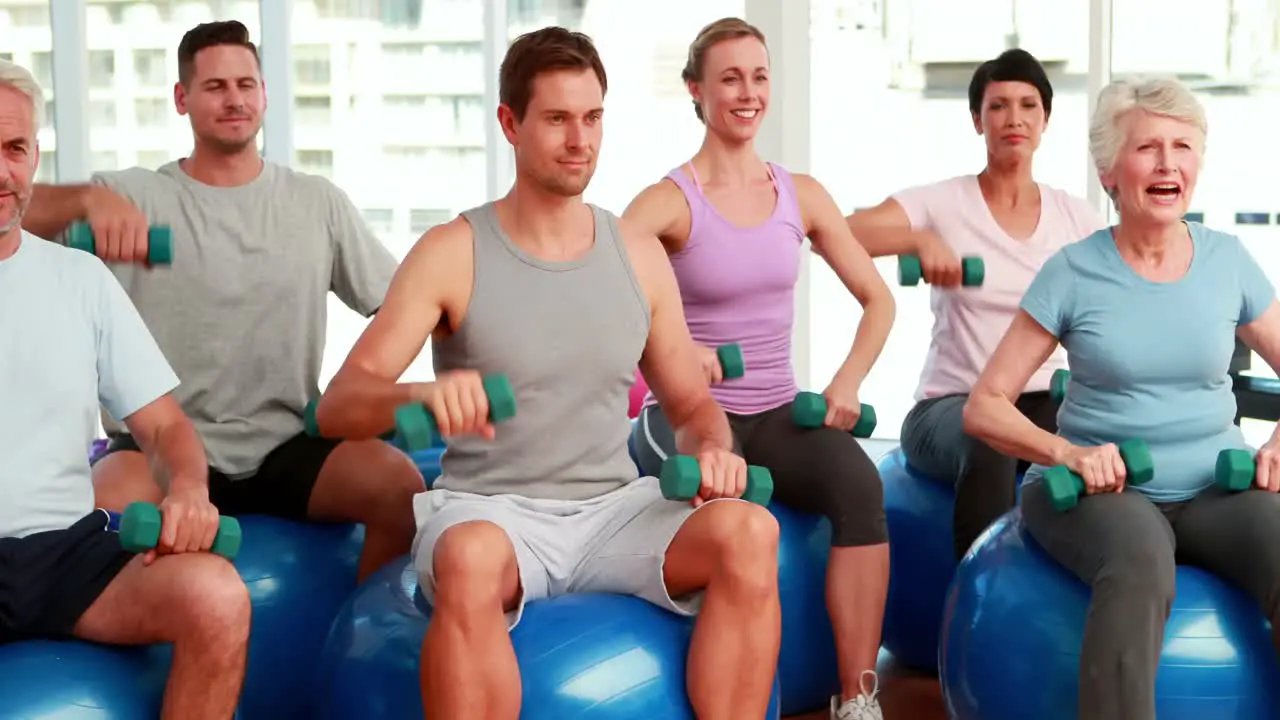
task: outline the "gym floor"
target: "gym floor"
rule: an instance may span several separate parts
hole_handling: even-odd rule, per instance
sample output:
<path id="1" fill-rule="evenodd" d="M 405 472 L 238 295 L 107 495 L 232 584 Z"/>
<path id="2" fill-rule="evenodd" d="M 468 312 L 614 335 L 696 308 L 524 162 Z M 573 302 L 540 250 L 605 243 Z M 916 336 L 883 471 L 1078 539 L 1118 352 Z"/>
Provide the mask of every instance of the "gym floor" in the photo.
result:
<path id="1" fill-rule="evenodd" d="M 946 720 L 946 715 L 936 675 L 921 672 L 899 666 L 887 652 L 882 651 L 878 663 L 878 672 L 880 680 L 879 699 L 886 720 Z M 828 720 L 830 711 L 821 710 L 810 714 L 789 717 L 785 720 Z"/>

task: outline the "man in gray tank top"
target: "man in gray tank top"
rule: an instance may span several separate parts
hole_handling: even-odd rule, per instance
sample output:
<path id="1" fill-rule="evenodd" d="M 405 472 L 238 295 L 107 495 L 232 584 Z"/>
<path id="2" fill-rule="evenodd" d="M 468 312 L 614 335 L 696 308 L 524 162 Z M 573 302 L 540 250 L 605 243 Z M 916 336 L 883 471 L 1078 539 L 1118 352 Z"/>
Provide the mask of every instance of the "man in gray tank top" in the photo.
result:
<path id="1" fill-rule="evenodd" d="M 93 229 L 96 248 L 131 297 L 181 382 L 174 394 L 197 429 L 209 459 L 209 498 L 225 515 L 266 514 L 293 518 L 366 524 L 360 579 L 409 550 L 414 532 L 412 497 L 423 489 L 422 477 L 405 454 L 376 438 L 341 442 L 304 433 L 304 407 L 316 396 L 325 339 L 329 291 L 366 318 L 380 307 L 397 263 L 363 222 L 347 196 L 327 180 L 264 161 L 255 147 L 265 101 L 256 47 L 241 22 L 205 23 L 186 33 L 179 47 L 178 110 L 190 117 L 195 143 L 191 156 L 153 171 L 140 168 L 97 174 L 88 186 L 38 186 L 24 227 L 35 235 L 68 243 L 68 224 L 84 218 Z M 104 410 L 102 421 L 112 439 L 106 454 L 94 464 L 94 480 L 98 505 L 118 511 L 132 501 L 161 499 L 136 440 Z M 172 231 L 172 263 L 148 266 L 148 225 L 168 225 Z"/>
<path id="2" fill-rule="evenodd" d="M 422 656 L 423 700 L 428 717 L 518 717 L 521 701 L 519 669 L 507 634 L 528 602 L 568 593 L 601 592 L 635 595 L 678 614 L 699 615 L 689 654 L 688 694 L 699 719 L 763 718 L 776 669 L 780 630 L 777 590 L 777 523 L 765 508 L 737 499 L 746 487 L 746 464 L 732 452 L 728 419 L 712 398 L 697 362 L 670 264 L 658 240 L 581 201 L 601 145 L 605 73 L 590 39 L 555 26 L 524 35 L 511 45 L 500 71 L 500 122 L 516 156 L 516 183 L 508 195 L 427 232 L 399 268 L 382 309 L 356 345 L 319 404 L 318 416 L 337 433 L 362 438 L 391 428 L 398 405 L 422 402 L 433 414 L 448 444 L 437 488 L 417 496 L 414 558 L 422 591 L 433 607 Z M 697 458 L 704 483 L 693 502 L 666 500 L 653 477 L 639 478 L 626 448 L 628 391 L 637 363 L 677 429 L 678 451 Z M 491 426 L 481 375 L 506 375 L 516 397 L 516 416 Z M 433 383 L 396 384 L 430 336 L 438 375 Z"/>

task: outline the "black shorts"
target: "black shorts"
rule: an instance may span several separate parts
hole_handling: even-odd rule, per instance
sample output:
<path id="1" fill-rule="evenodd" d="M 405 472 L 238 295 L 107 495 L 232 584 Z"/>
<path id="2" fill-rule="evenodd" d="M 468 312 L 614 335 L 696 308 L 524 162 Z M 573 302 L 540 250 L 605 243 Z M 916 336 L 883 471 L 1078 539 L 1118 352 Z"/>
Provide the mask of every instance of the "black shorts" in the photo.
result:
<path id="1" fill-rule="evenodd" d="M 78 620 L 134 556 L 122 548 L 118 534 L 107 529 L 109 519 L 104 511 L 96 510 L 66 529 L 41 532 L 19 538 L 0 538 L 0 643 L 39 638 L 62 639 L 70 637 Z"/>
<path id="2" fill-rule="evenodd" d="M 224 515 L 262 514 L 297 520 L 305 520 L 312 491 L 327 457 L 341 441 L 310 437 L 303 433 L 288 440 L 270 452 L 254 475 L 234 480 L 211 466 L 208 470 L 209 493 L 211 502 Z M 131 435 L 123 434 L 112 437 L 106 449 L 94 463 L 115 452 L 126 451 L 141 452 Z"/>

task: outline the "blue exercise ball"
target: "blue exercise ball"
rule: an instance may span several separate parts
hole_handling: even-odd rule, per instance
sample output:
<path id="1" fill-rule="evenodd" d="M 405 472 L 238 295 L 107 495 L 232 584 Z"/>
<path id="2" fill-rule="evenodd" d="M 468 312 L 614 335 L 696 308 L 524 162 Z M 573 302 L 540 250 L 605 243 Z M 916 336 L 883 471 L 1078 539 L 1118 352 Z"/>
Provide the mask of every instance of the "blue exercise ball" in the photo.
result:
<path id="1" fill-rule="evenodd" d="M 522 720 L 618 719 L 651 718 L 674 720 L 694 717 L 687 698 L 685 668 L 693 621 L 636 598 L 621 595 L 581 594 L 534 601 L 526 605 L 522 619 L 510 635 L 521 671 Z M 376 572 L 355 592 L 335 622 L 323 652 L 314 692 L 316 717 L 327 719 L 398 720 L 424 717 L 419 680 L 420 648 L 431 612 L 418 590 L 416 573 L 408 556 Z M 777 686 L 767 718 L 778 719 Z"/>
<path id="2" fill-rule="evenodd" d="M 830 697 L 840 691 L 840 686 L 834 636 L 826 604 L 826 577 L 832 532 L 829 520 L 824 516 L 802 513 L 773 501 L 768 508 L 779 522 L 779 595 L 782 619 L 782 641 L 779 655 L 778 674 L 781 687 L 781 711 L 784 717 L 829 707 Z"/>
<path id="3" fill-rule="evenodd" d="M 246 678 L 239 707 L 242 720 L 301 718 L 311 717 L 310 698 L 319 655 L 334 619 L 357 585 L 357 565 L 363 543 L 364 531 L 361 525 L 302 522 L 257 515 L 239 516 L 244 540 L 234 564 L 249 590 L 252 609 L 252 622 Z"/>
<path id="4" fill-rule="evenodd" d="M 884 489 L 884 501 L 890 544 L 890 579 L 882 628 L 882 646 L 904 665 L 930 671 L 937 669 L 939 641 L 945 598 L 956 568 L 953 515 L 955 502 L 954 487 L 947 482 L 930 478 L 909 466 L 900 448 L 896 448 L 880 459 L 878 466 Z"/>
<path id="5" fill-rule="evenodd" d="M 122 648 L 71 640 L 63 641 L 34 640 L 0 644 L 0 717 L 9 720 L 129 720 L 159 717 L 170 663 L 168 646 Z"/>
<path id="6" fill-rule="evenodd" d="M 927 670 L 936 669 L 938 660 L 938 644 L 945 597 L 956 566 L 953 533 L 954 490 L 951 486 L 928 478 L 908 466 L 900 448 L 896 448 L 879 460 L 878 467 L 884 489 L 884 502 L 890 542 L 890 579 L 882 628 L 882 646 L 904 665 Z"/>
<path id="7" fill-rule="evenodd" d="M 1024 529 L 1019 509 L 999 519 L 982 535 L 960 565 L 946 603 L 940 659 L 942 687 L 951 716 L 957 720 L 1076 720 L 1078 705 L 1079 652 L 1090 596 L 1089 588 L 1044 552 Z M 1161 720 L 1272 720 L 1280 716 L 1280 669 L 1270 639 L 1270 627 L 1256 602 L 1237 588 L 1196 567 L 1177 566 L 1175 598 L 1167 624 L 1155 691 L 1157 714 Z"/>
<path id="8" fill-rule="evenodd" d="M 433 447 L 424 450 L 414 451 L 405 451 L 422 475 L 426 488 L 430 489 L 435 481 L 441 475 L 441 458 L 445 449 L 441 447 Z"/>

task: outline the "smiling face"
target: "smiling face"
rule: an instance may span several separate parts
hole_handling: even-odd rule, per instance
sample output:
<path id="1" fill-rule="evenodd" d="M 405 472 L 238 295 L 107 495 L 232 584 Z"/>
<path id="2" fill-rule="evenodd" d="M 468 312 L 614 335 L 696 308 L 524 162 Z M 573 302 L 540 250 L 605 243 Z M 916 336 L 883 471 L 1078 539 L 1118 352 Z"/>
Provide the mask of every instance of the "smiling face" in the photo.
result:
<path id="1" fill-rule="evenodd" d="M 514 110 L 505 104 L 499 107 L 499 120 L 506 136 L 515 151 L 517 172 L 549 193 L 566 197 L 579 196 L 584 192 L 594 173 L 603 135 L 603 111 L 604 89 L 595 71 L 589 68 L 555 70 L 541 73 L 532 79 L 530 96 L 523 119 L 518 119 Z"/>
<path id="2" fill-rule="evenodd" d="M 989 156 L 998 161 L 1006 160 L 1029 159 L 1039 147 L 1042 135 L 1047 125 L 1047 115 L 1038 90 L 1031 84 L 1018 81 L 998 81 L 989 83 L 984 91 L 980 114 L 973 117 L 976 131 L 985 138 Z"/>
<path id="3" fill-rule="evenodd" d="M 20 229 L 23 214 L 30 202 L 33 179 L 38 166 L 38 151 L 36 141 L 35 113 L 32 101 L 28 96 L 14 87 L 3 85 L 0 89 L 0 239 Z"/>
<path id="4" fill-rule="evenodd" d="M 178 83 L 175 87 L 175 104 L 179 113 L 189 116 L 194 136 L 203 144 L 228 154 L 239 152 L 254 143 L 261 126 L 266 102 L 258 60 L 251 50 L 243 46 L 227 44 L 207 47 L 195 54 L 191 75 L 186 84 Z"/>
<path id="5" fill-rule="evenodd" d="M 1134 109 L 1119 119 L 1124 139 L 1111 169 L 1099 178 L 1115 199 L 1122 218 L 1157 224 L 1178 223 L 1187 212 L 1201 170 L 1204 136 L 1193 124 L 1171 117 Z"/>
<path id="6" fill-rule="evenodd" d="M 716 42 L 706 51 L 702 64 L 701 79 L 688 82 L 689 91 L 700 107 L 703 120 L 710 131 L 723 138 L 739 142 L 748 142 L 754 138 L 763 120 L 769 103 L 770 85 L 768 52 L 764 44 L 755 36 L 745 35 Z"/>

